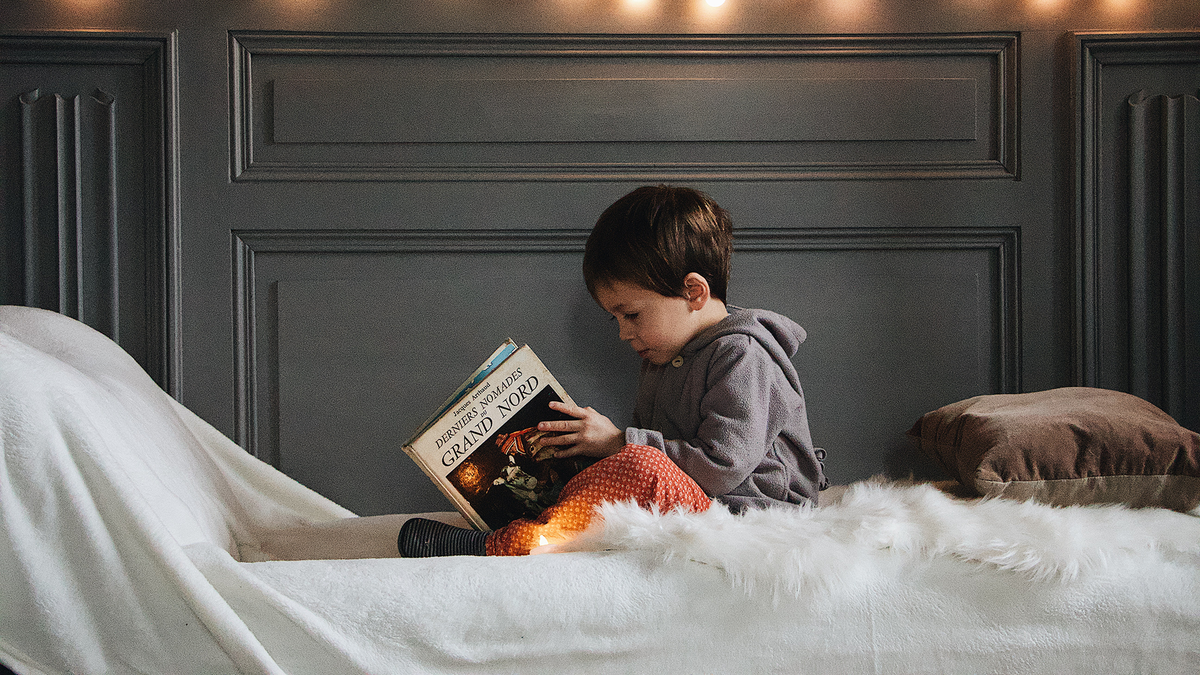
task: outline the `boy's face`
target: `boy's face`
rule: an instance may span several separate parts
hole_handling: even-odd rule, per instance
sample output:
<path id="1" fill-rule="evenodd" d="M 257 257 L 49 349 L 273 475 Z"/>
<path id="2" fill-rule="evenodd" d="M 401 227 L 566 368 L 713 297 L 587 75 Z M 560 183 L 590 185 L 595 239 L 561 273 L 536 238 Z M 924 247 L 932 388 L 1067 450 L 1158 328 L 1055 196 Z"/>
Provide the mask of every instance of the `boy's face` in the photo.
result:
<path id="1" fill-rule="evenodd" d="M 696 324 L 695 315 L 686 298 L 665 296 L 635 284 L 622 281 L 614 281 L 596 286 L 596 299 L 603 309 L 612 315 L 618 323 L 620 339 L 626 341 L 643 358 L 656 365 L 662 365 L 672 360 L 699 330 Z"/>

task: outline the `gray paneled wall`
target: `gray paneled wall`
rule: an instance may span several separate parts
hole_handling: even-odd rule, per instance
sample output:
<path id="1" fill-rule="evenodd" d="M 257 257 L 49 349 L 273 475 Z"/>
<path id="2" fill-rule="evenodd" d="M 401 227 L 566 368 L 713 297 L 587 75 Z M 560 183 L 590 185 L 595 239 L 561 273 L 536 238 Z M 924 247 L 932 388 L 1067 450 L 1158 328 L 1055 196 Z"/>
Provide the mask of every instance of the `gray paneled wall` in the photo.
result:
<path id="1" fill-rule="evenodd" d="M 1128 391 L 1157 404 L 1190 429 L 1200 428 L 1200 142 L 1200 34 L 1081 34 L 1077 36 L 1081 113 L 1080 158 L 1080 356 L 1084 384 Z"/>
<path id="2" fill-rule="evenodd" d="M 582 287 L 578 268 L 584 235 L 602 208 L 637 184 L 662 181 L 697 185 L 731 209 L 737 227 L 731 301 L 787 312 L 810 333 L 795 360 L 809 401 L 813 433 L 838 483 L 879 473 L 937 475 L 907 444 L 903 433 L 922 412 L 967 396 L 1080 383 L 1136 390 L 1196 427 L 1198 349 L 1194 108 L 1200 87 L 1193 0 L 1164 0 L 1135 7 L 1098 3 L 989 3 L 879 1 L 869 13 L 843 13 L 841 3 L 761 3 L 731 0 L 701 17 L 688 2 L 658 2 L 635 14 L 622 3 L 340 1 L 337 7 L 272 0 L 126 0 L 102 9 L 81 3 L 0 3 L 3 46 L 1 301 L 55 305 L 109 331 L 183 402 L 264 459 L 361 514 L 448 508 L 397 448 L 412 428 L 505 335 L 532 344 L 576 398 L 623 422 L 628 414 L 638 363 Z M 1072 33 L 1083 26 L 1127 32 Z"/>
<path id="3" fill-rule="evenodd" d="M 232 172 L 236 180 L 670 180 L 922 177 L 1015 178 L 1018 170 L 1016 34 L 812 37 L 774 36 L 380 35 L 279 34 L 236 31 L 231 33 L 234 147 Z"/>
<path id="4" fill-rule="evenodd" d="M 1143 91 L 1130 97 L 1129 245 L 1130 249 L 1130 393 L 1159 402 L 1163 408 L 1187 424 L 1200 424 L 1200 353 L 1200 271 L 1194 267 L 1200 246 L 1200 100 L 1195 96 L 1149 96 Z"/>
<path id="5" fill-rule="evenodd" d="M 175 250 L 178 234 L 174 157 L 174 36 L 80 34 L 0 36 L 0 70 L 6 102 L 2 110 L 3 234 L 0 250 L 0 302 L 53 309 L 78 319 L 118 341 L 165 389 L 178 391 L 177 259 Z"/>
<path id="6" fill-rule="evenodd" d="M 250 451 L 337 500 L 371 512 L 419 510 L 440 499 L 432 486 L 419 480 L 403 491 L 388 489 L 418 469 L 391 452 L 505 335 L 531 344 L 571 394 L 621 422 L 629 417 L 638 362 L 580 283 L 579 264 L 587 231 L 273 231 L 237 232 L 239 332 L 239 439 Z M 954 400 L 986 391 L 1018 391 L 1020 378 L 1018 232 L 1008 228 L 922 229 L 864 228 L 850 230 L 738 229 L 730 301 L 746 306 L 767 306 L 800 319 L 813 337 L 796 358 L 806 391 L 820 403 L 811 412 L 822 443 L 829 448 L 870 448 L 872 452 L 843 452 L 830 471 L 833 479 L 845 481 L 886 470 L 903 475 L 919 469 L 902 434 L 930 400 Z M 845 425 L 845 419 L 870 420 L 869 424 Z"/>
<path id="7" fill-rule="evenodd" d="M 1018 37 L 1014 34 L 805 37 L 768 36 L 316 35 L 235 31 L 230 35 L 233 138 L 231 169 L 234 182 L 348 181 L 634 181 L 931 178 L 1014 180 L 1018 176 L 1017 88 Z M 628 418 L 637 364 L 582 288 L 578 266 L 587 229 L 527 229 L 505 222 L 474 231 L 422 228 L 398 215 L 396 228 L 240 229 L 234 232 L 237 372 L 235 422 L 238 441 L 308 485 L 365 512 L 421 510 L 439 499 L 394 448 L 501 338 L 509 335 L 534 346 L 573 395 L 621 422 Z M 885 212 L 853 229 L 737 228 L 732 302 L 769 307 L 796 317 L 814 336 L 797 357 L 820 443 L 841 454 L 829 467 L 832 480 L 845 482 L 877 473 L 928 472 L 901 433 L 933 402 L 1020 388 L 1019 229 L 949 221 L 938 228 L 896 228 Z"/>
<path id="8" fill-rule="evenodd" d="M 116 100 L 111 94 L 97 89 L 90 95 L 66 96 L 59 94 L 43 97 L 36 88 L 20 96 L 22 178 L 21 182 L 24 220 L 23 267 L 24 304 L 58 311 L 79 319 L 119 341 L 118 238 L 116 224 Z"/>

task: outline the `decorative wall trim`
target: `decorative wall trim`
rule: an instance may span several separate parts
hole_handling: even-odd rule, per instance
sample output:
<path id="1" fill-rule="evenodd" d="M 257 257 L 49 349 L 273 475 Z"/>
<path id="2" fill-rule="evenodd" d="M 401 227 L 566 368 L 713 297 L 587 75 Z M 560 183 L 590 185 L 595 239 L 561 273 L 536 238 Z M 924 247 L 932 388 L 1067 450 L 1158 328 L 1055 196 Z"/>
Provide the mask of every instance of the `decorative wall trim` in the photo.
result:
<path id="1" fill-rule="evenodd" d="M 1129 259 L 1130 300 L 1129 305 L 1129 357 L 1130 393 L 1158 402 L 1178 418 L 1200 419 L 1196 416 L 1197 394 L 1188 392 L 1186 382 L 1200 382 L 1200 271 L 1193 267 L 1200 263 L 1200 166 L 1200 100 L 1195 96 L 1149 96 L 1143 91 L 1130 96 Z"/>
<path id="2" fill-rule="evenodd" d="M 1112 33 L 1075 33 L 1075 92 L 1079 111 L 1076 129 L 1076 274 L 1075 361 L 1077 384 L 1124 389 L 1155 402 L 1186 425 L 1200 424 L 1200 313 L 1200 174 L 1192 160 L 1200 144 L 1200 126 L 1194 77 L 1187 90 L 1170 92 L 1111 92 L 1119 99 L 1102 97 L 1108 69 L 1120 66 L 1127 74 L 1132 67 L 1200 66 L 1200 32 Z M 1146 79 L 1162 86 L 1150 69 Z M 1104 349 L 1116 341 L 1120 349 Z"/>
<path id="3" fill-rule="evenodd" d="M 118 149 L 121 141 L 115 130 L 123 104 L 111 93 L 95 89 L 89 93 L 64 95 L 34 88 L 20 96 L 21 120 L 23 227 L 23 302 L 59 311 L 84 321 L 116 340 L 121 340 L 120 322 L 133 320 L 146 326 L 145 369 L 170 394 L 179 397 L 181 348 L 179 286 L 178 152 L 176 35 L 93 31 L 58 31 L 0 35 L 0 64 L 74 66 L 133 66 L 140 69 L 145 100 L 136 113 L 144 118 L 145 176 L 144 188 L 146 279 L 139 271 L 136 285 L 146 288 L 143 317 L 120 317 L 118 285 L 122 275 L 118 246 Z"/>
<path id="4" fill-rule="evenodd" d="M 24 304 L 54 310 L 88 324 L 119 342 L 119 300 L 118 267 L 115 100 L 112 95 L 97 89 L 91 96 L 42 96 L 36 89 L 21 95 L 22 184 L 24 231 Z"/>
<path id="5" fill-rule="evenodd" d="M 234 262 L 235 351 L 234 430 L 236 442 L 262 460 L 278 465 L 279 448 L 261 447 L 258 436 L 260 410 L 257 355 L 262 346 L 256 333 L 259 283 L 256 277 L 256 257 L 266 254 L 427 253 L 463 252 L 512 253 L 545 252 L 582 253 L 589 230 L 514 230 L 475 232 L 432 230 L 390 231 L 272 230 L 241 230 L 232 232 L 232 254 Z M 1019 228 L 849 228 L 845 229 L 738 229 L 735 234 L 737 251 L 858 251 L 881 250 L 906 251 L 979 250 L 991 252 L 995 255 L 994 300 L 997 326 L 995 364 L 1002 392 L 1018 392 L 1021 386 L 1020 272 Z"/>
<path id="6" fill-rule="evenodd" d="M 862 228 L 803 230 L 780 230 L 754 229 L 738 230 L 736 236 L 736 250 L 784 251 L 830 250 L 835 251 L 890 250 L 983 250 L 995 254 L 997 275 L 993 281 L 999 295 L 995 300 L 997 308 L 997 367 L 999 371 L 1000 393 L 1018 393 L 1021 389 L 1020 230 L 1014 227 L 999 228 Z"/>
<path id="7" fill-rule="evenodd" d="M 1019 177 L 1019 36 L 1014 33 L 922 35 L 796 36 L 325 34 L 236 31 L 230 32 L 231 176 L 233 180 L 305 181 L 620 180 L 787 180 L 907 178 L 1015 178 Z M 879 137 L 819 139 L 807 134 L 762 139 L 728 138 L 702 123 L 692 145 L 669 132 L 646 138 L 598 142 L 600 130 L 583 130 L 578 142 L 551 136 L 531 143 L 528 133 L 457 141 L 398 127 L 390 131 L 374 109 L 391 110 L 390 100 L 405 102 L 403 85 L 417 86 L 444 105 L 456 95 L 441 90 L 462 88 L 466 96 L 484 96 L 463 83 L 526 82 L 532 92 L 538 79 L 586 97 L 602 90 L 643 86 L 648 71 L 673 86 L 711 84 L 701 94 L 719 99 L 718 88 L 731 86 L 769 97 L 771 87 L 745 74 L 745 63 L 753 59 L 796 66 L 779 84 L 819 96 L 828 87 L 858 103 L 864 93 L 843 90 L 872 76 L 877 67 L 833 74 L 830 64 L 868 61 L 896 66 L 896 72 L 881 76 L 917 101 L 932 86 L 954 106 L 970 98 L 971 111 L 954 108 L 928 113 L 932 124 L 951 125 L 946 132 L 907 131 L 908 151 L 898 151 L 886 130 Z M 370 84 L 350 82 L 364 60 L 404 72 L 377 75 Z M 415 61 L 443 63 L 447 72 L 472 74 L 440 79 L 412 66 L 415 76 L 400 66 Z M 962 137 L 960 116 L 981 114 L 980 137 Z M 333 118 L 350 114 L 354 123 L 335 125 L 313 123 L 314 106 Z M 972 95 L 947 86 L 969 75 L 980 90 Z M 613 64 L 603 73 L 573 74 L 602 62 Z M 706 66 L 701 79 L 679 74 L 696 65 Z M 474 73 L 485 66 L 499 69 L 494 80 Z M 837 143 L 838 153 L 821 152 L 822 144 Z M 346 58 L 356 59 L 355 71 L 339 65 Z M 898 105 L 888 96 L 878 106 Z M 556 129 L 572 129 L 570 124 L 551 124 Z M 306 92 L 305 81 L 319 90 Z M 606 154 L 596 148 L 620 148 Z M 696 151 L 707 142 L 709 153 Z M 745 114 L 763 114 L 748 107 Z"/>
<path id="8" fill-rule="evenodd" d="M 275 253 L 324 254 L 329 253 L 556 252 L 582 252 L 589 232 L 585 230 L 516 230 L 483 232 L 427 230 L 382 231 L 281 230 L 235 230 L 232 234 L 233 281 L 235 322 L 234 439 L 240 446 L 265 461 L 278 465 L 278 448 L 261 448 L 258 441 L 257 350 L 257 288 L 255 272 L 255 255 Z"/>

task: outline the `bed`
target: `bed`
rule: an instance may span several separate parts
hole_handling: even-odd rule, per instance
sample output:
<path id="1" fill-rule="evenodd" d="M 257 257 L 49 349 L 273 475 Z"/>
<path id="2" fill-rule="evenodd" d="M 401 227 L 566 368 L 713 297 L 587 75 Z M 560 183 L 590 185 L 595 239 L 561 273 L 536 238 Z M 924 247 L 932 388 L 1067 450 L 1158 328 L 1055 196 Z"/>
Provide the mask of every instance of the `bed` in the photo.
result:
<path id="1" fill-rule="evenodd" d="M 0 661 L 17 673 L 498 673 L 583 672 L 724 673 L 1194 673 L 1200 671 L 1200 438 L 1163 420 L 1136 428 L 1145 452 L 1131 459 L 1065 462 L 1075 476 L 1056 474 L 1050 459 L 1016 458 L 1026 476 L 1005 476 L 1013 451 L 971 441 L 997 432 L 957 409 L 930 411 L 909 433 L 969 488 L 993 496 L 967 499 L 929 483 L 869 481 L 829 489 L 816 509 L 731 514 L 715 508 L 703 514 L 650 513 L 619 504 L 605 506 L 603 523 L 572 542 L 523 558 L 399 559 L 379 547 L 405 515 L 360 519 L 251 456 L 159 389 L 129 356 L 101 334 L 61 314 L 3 306 L 0 322 Z M 1019 399 L 1028 408 L 1015 416 L 1027 432 L 1056 426 L 1053 404 Z M 1071 442 L 1103 433 L 1065 425 Z M 1151 440 L 1150 426 L 1175 441 Z M 992 420 L 1015 418 L 1008 407 Z"/>

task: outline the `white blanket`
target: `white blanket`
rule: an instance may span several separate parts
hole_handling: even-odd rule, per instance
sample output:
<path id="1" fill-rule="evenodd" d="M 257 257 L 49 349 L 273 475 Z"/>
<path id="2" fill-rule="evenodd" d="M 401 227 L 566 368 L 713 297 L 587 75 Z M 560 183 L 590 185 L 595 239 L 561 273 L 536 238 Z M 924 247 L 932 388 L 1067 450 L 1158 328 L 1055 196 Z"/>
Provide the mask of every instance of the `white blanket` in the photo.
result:
<path id="1" fill-rule="evenodd" d="M 100 334 L 57 314 L 8 306 L 0 312 L 0 660 L 19 673 L 264 673 L 729 672 L 1196 673 L 1200 665 L 1200 518 L 1154 509 L 1057 509 L 1031 504 L 955 501 L 926 486 L 856 484 L 840 502 L 800 513 L 764 512 L 740 519 L 718 510 L 695 516 L 649 514 L 615 504 L 606 509 L 604 526 L 550 554 L 519 558 L 370 559 L 239 562 L 283 528 L 350 517 L 349 513 L 251 457 L 159 390 L 128 356 Z"/>

